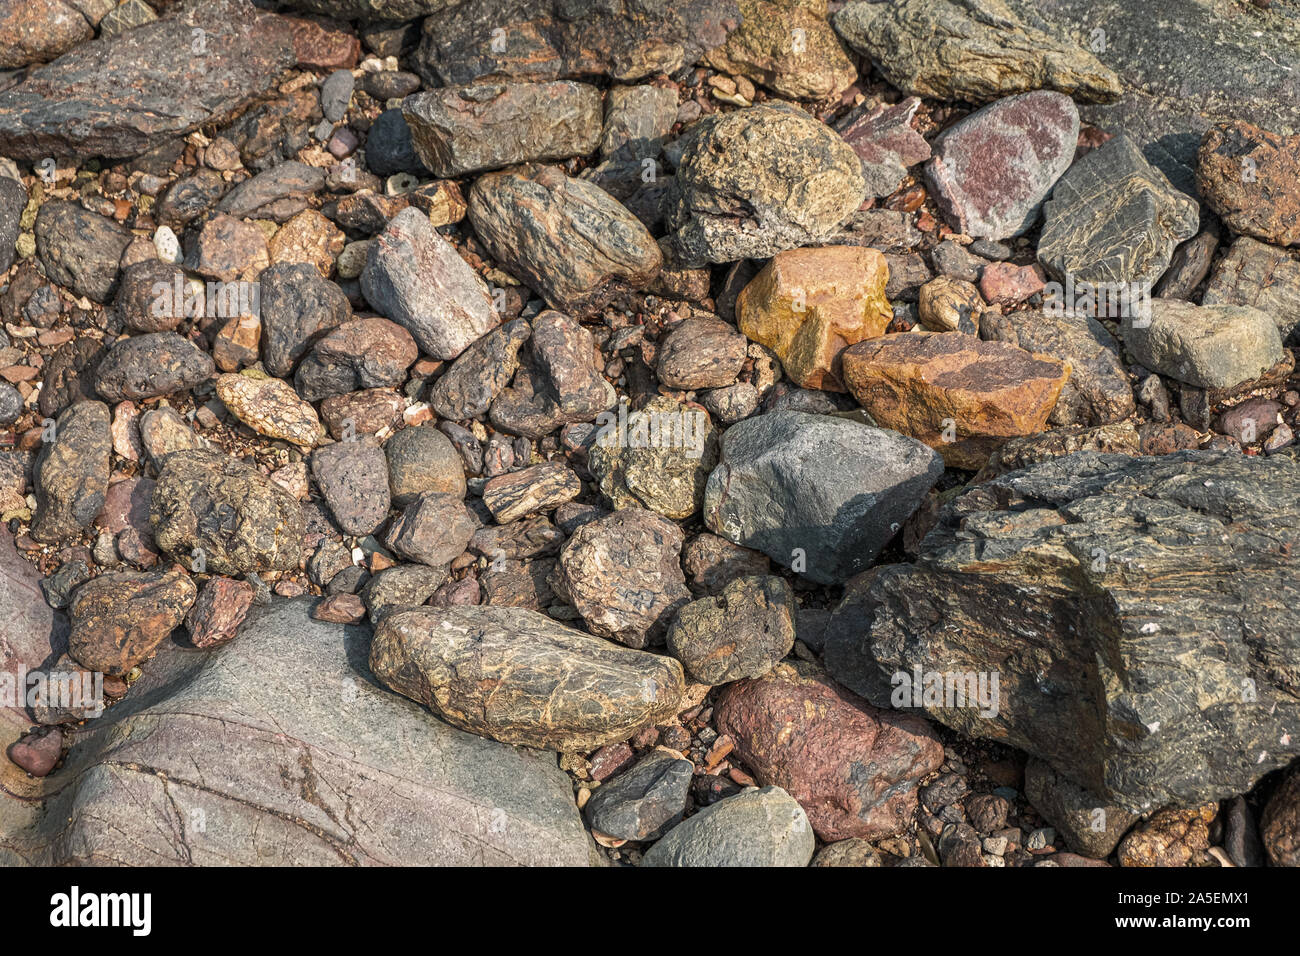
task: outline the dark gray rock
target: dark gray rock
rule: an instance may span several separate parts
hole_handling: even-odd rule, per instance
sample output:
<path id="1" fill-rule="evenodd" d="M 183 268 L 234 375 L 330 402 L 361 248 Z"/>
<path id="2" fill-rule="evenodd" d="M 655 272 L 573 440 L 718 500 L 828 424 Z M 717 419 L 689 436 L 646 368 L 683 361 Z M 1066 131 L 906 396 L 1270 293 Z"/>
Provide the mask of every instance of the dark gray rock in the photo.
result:
<path id="1" fill-rule="evenodd" d="M 389 527 L 385 540 L 388 547 L 404 559 L 432 566 L 444 565 L 463 554 L 477 526 L 461 498 L 450 493 L 426 492 L 415 497 Z"/>
<path id="2" fill-rule="evenodd" d="M 487 413 L 493 401 L 510 383 L 518 367 L 518 351 L 532 333 L 527 320 L 515 319 L 489 332 L 470 345 L 435 383 L 429 394 L 429 404 L 441 418 L 459 421 L 478 418 Z"/>
<path id="3" fill-rule="evenodd" d="M 791 651 L 795 639 L 793 590 L 784 579 L 774 576 L 738 578 L 729 582 L 717 597 L 701 598 L 681 608 L 666 635 L 668 651 L 682 663 L 687 676 L 694 682 L 716 686 L 744 678 L 760 678 Z"/>
<path id="4" fill-rule="evenodd" d="M 114 403 L 126 400 L 141 400 L 188 390 L 210 379 L 216 369 L 212 357 L 175 332 L 158 332 L 134 336 L 119 341 L 110 348 L 98 365 L 96 384 L 97 391 L 106 401 Z"/>
<path id="5" fill-rule="evenodd" d="M 804 867 L 813 857 L 816 841 L 809 821 L 801 806 L 782 788 L 769 786 L 761 789 L 747 789 L 701 810 L 672 829 L 644 854 L 641 865 L 655 867 Z"/>
<path id="6" fill-rule="evenodd" d="M 0 174 L 0 274 L 7 272 L 14 261 L 16 254 L 15 246 L 20 230 L 20 218 L 28 202 L 27 188 L 18 180 Z"/>
<path id="7" fill-rule="evenodd" d="M 693 773 L 693 764 L 661 751 L 653 751 L 636 763 L 633 767 L 605 783 L 594 792 L 584 809 L 584 813 L 592 829 L 615 838 L 636 841 L 656 840 L 681 821 Z"/>
<path id="8" fill-rule="evenodd" d="M 38 503 L 31 534 L 35 540 L 50 543 L 66 543 L 96 518 L 105 502 L 112 452 L 109 409 L 102 402 L 84 401 L 73 405 L 60 415 L 33 468 L 33 482 Z"/>
<path id="9" fill-rule="evenodd" d="M 362 536 L 374 533 L 387 518 L 390 502 L 387 462 L 383 450 L 364 441 L 344 441 L 318 448 L 311 455 L 312 474 L 338 525 L 346 534 Z"/>
<path id="10" fill-rule="evenodd" d="M 288 216 L 278 216 L 268 210 L 283 201 L 298 201 L 302 203 L 295 211 L 306 207 L 305 200 L 324 188 L 326 174 L 324 170 L 293 160 L 272 167 L 241 183 L 224 196 L 217 205 L 218 209 L 236 219 L 272 218 L 280 221 Z"/>
<path id="11" fill-rule="evenodd" d="M 1138 820 L 1139 816 L 1107 802 L 1058 774 L 1045 762 L 1031 758 L 1025 768 L 1025 795 L 1035 810 L 1063 836 L 1070 849 L 1084 856 L 1101 859 L 1110 855 L 1129 828 Z"/>
<path id="12" fill-rule="evenodd" d="M 131 233 L 121 225 L 71 202 L 56 200 L 43 203 L 37 216 L 35 227 L 37 254 L 47 276 L 55 282 L 100 303 L 108 302 L 116 288 L 119 264 L 124 250 L 131 239 Z"/>
<path id="13" fill-rule="evenodd" d="M 418 564 L 410 565 L 400 565 L 386 569 L 373 576 L 364 586 L 361 593 L 372 623 L 377 623 L 386 615 L 396 609 L 420 606 L 426 602 L 447 578 L 448 570 L 446 566 L 435 567 Z"/>
<path id="14" fill-rule="evenodd" d="M 384 450 L 387 460 L 390 487 L 394 503 L 402 507 L 424 493 L 444 494 L 459 499 L 464 499 L 466 487 L 463 459 L 448 437 L 431 424 L 401 429 L 385 443 Z"/>
<path id="15" fill-rule="evenodd" d="M 418 359 L 418 350 L 414 339 L 401 325 L 377 316 L 349 319 L 317 339 L 311 350 L 300 362 L 295 377 L 295 388 L 304 401 L 313 402 L 332 396 L 348 394 L 357 389 L 396 387 L 405 382 L 407 369 Z"/>
<path id="16" fill-rule="evenodd" d="M 399 107 L 382 112 L 372 124 L 367 135 L 365 154 L 367 166 L 378 176 L 387 177 L 400 172 L 418 173 L 423 170 L 423 165 L 415 151 L 409 126 Z"/>
<path id="17" fill-rule="evenodd" d="M 296 365 L 322 334 L 351 319 L 352 310 L 346 297 L 336 284 L 324 279 L 313 265 L 304 263 L 290 264 L 272 265 L 260 274 L 260 315 L 262 326 L 262 356 L 266 370 L 272 375 L 284 378 L 291 376 Z"/>

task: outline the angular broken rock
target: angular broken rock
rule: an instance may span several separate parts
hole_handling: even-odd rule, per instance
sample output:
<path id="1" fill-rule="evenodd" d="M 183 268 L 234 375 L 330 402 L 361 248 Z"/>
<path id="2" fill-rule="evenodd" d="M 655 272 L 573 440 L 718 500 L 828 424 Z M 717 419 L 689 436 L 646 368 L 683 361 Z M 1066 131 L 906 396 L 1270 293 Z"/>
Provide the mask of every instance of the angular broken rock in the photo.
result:
<path id="1" fill-rule="evenodd" d="M 468 347 L 435 383 L 429 394 L 429 405 L 441 418 L 456 421 L 479 418 L 487 413 L 493 401 L 509 384 L 518 366 L 518 351 L 532 333 L 527 320 L 516 319 L 488 332 Z"/>
<path id="2" fill-rule="evenodd" d="M 814 832 L 803 809 L 794 798 L 779 787 L 768 786 L 760 789 L 748 788 L 701 810 L 672 829 L 643 855 L 641 866 L 652 867 L 806 867 L 816 848 Z"/>
<path id="3" fill-rule="evenodd" d="M 312 474 L 338 525 L 346 534 L 361 536 L 375 533 L 387 517 L 390 505 L 389 474 L 384 450 L 364 441 L 352 440 L 339 442 L 316 449 L 311 456 Z"/>
<path id="4" fill-rule="evenodd" d="M 1071 365 L 1046 355 L 1037 355 L 1001 342 L 986 342 L 972 336 L 948 333 L 906 332 L 860 343 L 843 352 L 843 374 L 850 391 L 878 424 L 916 438 L 938 451 L 948 466 L 976 470 L 986 462 L 990 453 L 1008 438 L 1042 432 L 1071 373 Z"/>
<path id="5" fill-rule="evenodd" d="M 216 390 L 218 397 L 235 417 L 256 432 L 267 437 L 291 442 L 301 447 L 311 448 L 321 440 L 323 433 L 316 411 L 310 404 L 302 400 L 288 383 L 278 378 L 257 378 L 251 375 L 227 373 L 216 377 Z"/>
<path id="6" fill-rule="evenodd" d="M 742 546 L 762 551 L 775 561 L 823 585 L 841 582 L 867 567 L 911 515 L 943 473 L 943 459 L 916 440 L 853 420 L 794 411 L 778 411 L 744 420 L 728 429 L 723 436 L 721 462 L 707 481 L 703 520 L 711 530 Z"/>
<path id="7" fill-rule="evenodd" d="M 594 831 L 619 839 L 642 841 L 657 839 L 679 822 L 683 815 L 693 774 L 693 766 L 690 761 L 678 758 L 660 749 L 647 754 L 631 768 L 599 787 L 584 808 L 584 813 Z"/>
<path id="8" fill-rule="evenodd" d="M 693 268 L 709 263 L 727 263 L 743 258 L 766 258 L 779 251 L 824 242 L 861 204 L 867 193 L 861 162 L 854 151 L 838 134 L 812 117 L 788 104 L 766 104 L 705 117 L 684 138 L 682 158 L 662 205 L 669 238 L 682 266 Z"/>
<path id="9" fill-rule="evenodd" d="M 1147 368 L 1188 384 L 1202 388 L 1231 388 L 1261 376 L 1285 357 L 1276 323 L 1269 315 L 1249 306 L 1221 305 L 1200 306 L 1178 300 L 1152 299 L 1150 318 L 1123 318 L 1121 329 L 1125 344 L 1136 360 Z"/>
<path id="10" fill-rule="evenodd" d="M 1198 154 L 1197 173 L 1198 190 L 1207 203 L 1231 230 L 1280 246 L 1300 245 L 1300 135 L 1286 137 L 1241 121 L 1216 124 L 1206 134 Z"/>
<path id="11" fill-rule="evenodd" d="M 661 250 L 645 226 L 612 196 L 588 181 L 569 177 L 557 166 L 531 166 L 482 176 L 475 181 L 468 198 L 468 217 L 489 252 L 508 269 L 538 291 L 554 309 L 581 315 L 598 311 L 620 292 L 642 288 L 657 276 L 663 265 Z"/>
<path id="12" fill-rule="evenodd" d="M 1044 224 L 1038 248 L 1038 261 L 1059 281 L 1110 283 L 1154 284 L 1167 270 L 1177 244 L 1195 235 L 1200 222 L 1197 202 L 1174 188 L 1163 174 L 1147 161 L 1135 142 L 1122 134 L 1084 156 L 1061 177 L 1044 209 Z"/>
<path id="13" fill-rule="evenodd" d="M 1082 452 L 993 479 L 967 492 L 943 510 L 915 565 L 886 565 L 851 587 L 829 625 L 825 660 L 833 678 L 879 706 L 889 706 L 900 671 L 956 675 L 945 684 L 966 706 L 925 706 L 930 716 L 968 736 L 999 741 L 1046 760 L 1061 774 L 1105 800 L 1139 813 L 1169 803 L 1185 805 L 1245 792 L 1263 775 L 1294 760 L 1299 745 L 1291 735 L 1298 716 L 1293 609 L 1300 598 L 1300 465 L 1287 458 L 1244 457 L 1240 452 L 1184 451 L 1161 457 L 1130 457 Z"/>
<path id="14" fill-rule="evenodd" d="M 103 574 L 79 587 L 74 594 L 68 610 L 72 625 L 69 652 L 76 661 L 90 670 L 113 676 L 123 676 L 149 657 L 182 621 L 197 595 L 196 586 L 181 568 L 174 567 L 166 572 L 120 572 Z"/>
<path id="15" fill-rule="evenodd" d="M 505 743 L 565 752 L 584 751 L 625 740 L 646 725 L 662 723 L 675 714 L 685 687 L 680 665 L 672 659 L 617 646 L 566 627 L 541 614 L 526 609 L 470 606 L 393 611 L 377 626 L 370 652 L 370 667 L 384 685 L 427 706 L 452 725 Z"/>
<path id="16" fill-rule="evenodd" d="M 323 278 L 313 267 L 303 264 L 273 265 L 260 274 L 260 317 L 263 331 L 262 351 L 266 372 L 283 379 L 291 376 L 297 363 L 310 349 L 316 339 L 352 317 L 351 305 L 337 285 Z"/>
<path id="17" fill-rule="evenodd" d="M 413 206 L 397 214 L 369 246 L 366 265 L 360 277 L 365 298 L 375 309 L 410 332 L 423 352 L 435 359 L 454 359 L 469 345 L 500 322 L 486 285 L 443 237 L 433 227 L 426 215 Z"/>
<path id="18" fill-rule="evenodd" d="M 310 402 L 337 395 L 345 395 L 357 389 L 395 387 L 405 383 L 407 369 L 419 357 L 419 350 L 410 333 L 399 324 L 376 315 L 347 320 L 318 339 L 300 363 L 294 379 L 297 392 L 306 401 Z"/>
<path id="19" fill-rule="evenodd" d="M 657 360 L 657 374 L 661 383 L 671 388 L 686 390 L 723 387 L 735 382 L 746 361 L 748 342 L 732 325 L 716 318 L 703 317 L 687 319 L 673 328 L 660 342 Z"/>
<path id="20" fill-rule="evenodd" d="M 1300 261 L 1285 250 L 1242 236 L 1234 241 L 1227 254 L 1217 264 L 1201 299 L 1201 305 L 1237 305 L 1255 307 L 1273 318 L 1284 341 L 1300 326 Z"/>
<path id="21" fill-rule="evenodd" d="M 978 238 L 997 240 L 1023 234 L 1035 224 L 1045 198 L 1073 160 L 1079 133 L 1079 113 L 1070 97 L 1050 91 L 1036 91 L 1002 99 L 962 119 L 940 134 L 926 172 L 941 211 L 959 232 Z"/>
<path id="22" fill-rule="evenodd" d="M 600 90 L 592 86 L 574 82 L 482 84 L 434 89 L 407 97 L 401 104 L 415 151 L 426 167 L 439 177 L 450 178 L 523 163 L 556 161 L 593 153 L 599 145 L 603 124 Z"/>
<path id="23" fill-rule="evenodd" d="M 660 642 L 676 611 L 690 600 L 679 559 L 684 537 L 678 525 L 642 508 L 626 507 L 579 527 L 563 548 L 550 583 L 577 610 L 592 633 L 638 649 Z"/>
<path id="24" fill-rule="evenodd" d="M 445 493 L 427 492 L 415 497 L 390 525 L 384 541 L 388 547 L 405 559 L 434 567 L 445 565 L 462 554 L 477 527 L 461 498 Z"/>
<path id="25" fill-rule="evenodd" d="M 1120 807 L 1108 804 L 1090 792 L 1057 773 L 1044 761 L 1030 758 L 1025 768 L 1025 795 L 1035 809 L 1064 837 L 1070 849 L 1085 856 L 1100 859 L 1107 858 L 1138 817 Z"/>
<path id="26" fill-rule="evenodd" d="M 790 652 L 795 640 L 793 590 L 783 578 L 770 576 L 740 577 L 728 583 L 717 597 L 704 597 L 682 607 L 668 630 L 666 640 L 669 653 L 682 663 L 687 676 L 692 682 L 717 686 L 744 678 L 761 677 Z"/>
<path id="27" fill-rule="evenodd" d="M 871 59 L 892 84 L 910 95 L 981 102 L 1040 89 L 1055 90 L 1080 100 L 1111 101 L 1124 92 L 1118 76 L 1084 48 L 1023 23 L 1002 0 L 900 0 L 887 4 L 864 2 L 849 3 L 831 18 L 835 29 L 855 51 Z"/>
<path id="28" fill-rule="evenodd" d="M 896 191 L 908 173 L 909 168 L 930 158 L 932 148 L 911 124 L 922 102 L 917 97 L 910 97 L 898 104 L 862 105 L 836 124 L 836 129 L 861 159 L 869 197 L 886 197 Z"/>
<path id="29" fill-rule="evenodd" d="M 291 30 L 286 19 L 257 10 L 248 0 L 191 0 L 170 16 L 128 31 L 86 42 L 48 65 L 32 70 L 21 83 L 0 93 L 0 155 L 33 162 L 49 156 L 78 160 L 94 157 L 127 158 L 146 152 L 165 138 L 178 138 L 202 126 L 220 128 L 249 103 L 271 89 L 295 62 Z"/>
<path id="30" fill-rule="evenodd" d="M 155 540 L 161 550 L 197 572 L 201 566 L 209 573 L 235 574 L 273 570 L 297 570 L 305 527 L 299 501 L 254 467 L 222 453 L 196 450 L 175 452 L 165 459 L 154 493 L 151 512 Z"/>
<path id="31" fill-rule="evenodd" d="M 739 0 L 740 24 L 727 38 L 726 43 L 708 52 L 703 60 L 707 65 L 725 74 L 745 77 L 770 89 L 782 97 L 820 100 L 837 96 L 857 80 L 857 70 L 825 18 L 825 3 L 781 0 Z"/>
<path id="32" fill-rule="evenodd" d="M 559 462 L 546 462 L 490 479 L 483 487 L 483 502 L 499 524 L 506 524 L 533 513 L 552 509 L 576 497 L 581 491 L 581 482 L 576 473 Z"/>
<path id="33" fill-rule="evenodd" d="M 738 327 L 748 338 L 774 351 L 792 381 L 804 388 L 843 391 L 839 356 L 848 345 L 883 335 L 894 314 L 885 292 L 890 270 L 882 254 L 873 249 L 854 246 L 830 246 L 780 251 L 738 295 L 735 306 Z"/>
<path id="34" fill-rule="evenodd" d="M 44 444 L 33 468 L 33 483 L 38 504 L 30 534 L 38 542 L 61 543 L 75 536 L 91 524 L 104 506 L 112 457 L 112 443 L 109 411 L 102 402 L 82 401 L 65 410 L 54 423 L 53 435 Z"/>
<path id="35" fill-rule="evenodd" d="M 249 582 L 214 575 L 205 583 L 185 617 L 185 622 L 192 645 L 202 648 L 211 648 L 228 642 L 236 637 L 253 603 L 254 589 Z"/>

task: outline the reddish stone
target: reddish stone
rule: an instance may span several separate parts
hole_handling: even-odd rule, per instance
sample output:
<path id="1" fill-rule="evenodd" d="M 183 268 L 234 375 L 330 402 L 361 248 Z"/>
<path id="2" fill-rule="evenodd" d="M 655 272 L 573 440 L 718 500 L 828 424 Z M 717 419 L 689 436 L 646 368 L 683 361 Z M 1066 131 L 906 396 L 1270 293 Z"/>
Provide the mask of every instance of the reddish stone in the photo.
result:
<path id="1" fill-rule="evenodd" d="M 156 481 L 142 477 L 131 477 L 109 485 L 105 498 L 105 503 L 95 523 L 98 528 L 116 536 L 128 527 L 134 529 L 142 541 L 152 544 L 152 526 L 150 520 L 150 509 Z"/>
<path id="2" fill-rule="evenodd" d="M 329 595 L 314 607 L 311 615 L 314 619 L 328 622 L 349 624 L 358 622 L 366 617 L 366 609 L 360 596 L 347 593 Z"/>
<path id="3" fill-rule="evenodd" d="M 1004 306 L 1012 306 L 1024 301 L 1033 295 L 1043 290 L 1046 278 L 1041 268 L 1037 265 L 1018 266 L 1007 262 L 994 262 L 985 267 L 979 283 L 981 292 L 988 302 Z"/>
<path id="4" fill-rule="evenodd" d="M 185 618 L 192 642 L 196 647 L 207 648 L 218 646 L 232 640 L 237 634 L 252 604 L 254 590 L 251 584 L 245 581 L 213 576 L 203 587 L 197 599 Z"/>
<path id="5" fill-rule="evenodd" d="M 594 781 L 602 782 L 630 764 L 634 757 L 633 749 L 625 741 L 602 747 L 590 756 L 589 774 Z"/>
<path id="6" fill-rule="evenodd" d="M 343 24 L 325 17 L 296 17 L 286 17 L 291 28 L 294 52 L 300 67 L 313 70 L 351 69 L 355 67 L 360 57 L 360 40 Z"/>
<path id="7" fill-rule="evenodd" d="M 20 768 L 35 777 L 44 777 L 51 772 L 61 756 L 63 740 L 62 732 L 56 727 L 47 727 L 38 729 L 13 743 L 8 750 L 9 759 Z"/>

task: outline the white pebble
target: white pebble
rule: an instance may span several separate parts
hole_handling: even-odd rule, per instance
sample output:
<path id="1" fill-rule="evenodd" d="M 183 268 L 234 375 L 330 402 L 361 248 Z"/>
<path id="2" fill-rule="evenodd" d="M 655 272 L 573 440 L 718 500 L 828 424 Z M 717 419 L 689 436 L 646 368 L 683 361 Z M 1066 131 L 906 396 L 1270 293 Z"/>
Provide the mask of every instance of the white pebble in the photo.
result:
<path id="1" fill-rule="evenodd" d="M 157 228 L 153 237 L 153 241 L 158 257 L 163 261 L 175 264 L 180 264 L 183 258 L 178 237 L 170 227 L 163 225 Z"/>

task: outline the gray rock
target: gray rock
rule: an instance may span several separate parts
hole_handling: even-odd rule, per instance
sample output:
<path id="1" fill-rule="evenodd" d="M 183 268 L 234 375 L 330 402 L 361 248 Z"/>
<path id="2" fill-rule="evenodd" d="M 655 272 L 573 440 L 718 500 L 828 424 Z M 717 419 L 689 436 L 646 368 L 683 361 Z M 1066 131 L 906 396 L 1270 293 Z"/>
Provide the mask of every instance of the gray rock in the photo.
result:
<path id="1" fill-rule="evenodd" d="M 837 583 L 866 568 L 901 527 L 943 472 L 942 460 L 935 452 L 911 438 L 844 418 L 780 411 L 744 420 L 723 434 L 721 462 L 709 478 L 705 497 L 704 518 L 708 528 L 738 544 L 760 550 L 777 562 L 821 584 Z"/>
<path id="2" fill-rule="evenodd" d="M 305 263 L 272 265 L 260 274 L 260 315 L 262 326 L 262 356 L 266 370 L 273 376 L 287 378 L 292 375 L 295 366 L 321 335 L 351 318 L 352 310 L 346 297 L 336 284 L 324 279 L 316 267 Z"/>
<path id="3" fill-rule="evenodd" d="M 120 340 L 109 349 L 99 364 L 96 379 L 97 392 L 108 402 L 115 403 L 125 400 L 136 401 L 188 390 L 209 380 L 215 371 L 215 364 L 211 356 L 175 332 L 159 332 L 139 335 Z"/>
<path id="4" fill-rule="evenodd" d="M 242 182 L 223 197 L 218 204 L 218 209 L 235 219 L 274 218 L 278 221 L 288 217 L 273 215 L 276 204 L 286 201 L 299 201 L 290 216 L 305 207 L 305 200 L 324 188 L 326 175 L 325 171 L 291 159 L 272 167 Z"/>
<path id="5" fill-rule="evenodd" d="M 1108 804 L 1141 813 L 1167 804 L 1194 805 L 1248 791 L 1262 775 L 1293 760 L 1300 743 L 1282 743 L 1297 721 L 1294 618 L 1300 557 L 1300 469 L 1294 460 L 1217 452 L 1184 451 L 1160 457 L 1132 457 L 1081 452 L 978 484 L 944 509 L 913 565 L 888 565 L 848 590 L 830 625 L 825 658 L 833 678 L 879 706 L 890 705 L 897 673 L 941 668 L 999 682 L 994 706 L 924 706 L 929 716 L 970 737 L 993 739 L 1039 757 Z"/>
<path id="6" fill-rule="evenodd" d="M 679 759 L 662 751 L 652 751 L 632 767 L 596 789 L 583 811 L 592 829 L 615 838 L 636 841 L 656 840 L 681 821 L 693 775 L 693 765 L 687 760 Z"/>
<path id="7" fill-rule="evenodd" d="M 815 850 L 815 838 L 807 817 L 801 806 L 780 787 L 770 786 L 760 789 L 748 789 L 703 809 L 671 830 L 645 853 L 641 865 L 656 867 L 802 867 L 808 864 Z"/>
<path id="8" fill-rule="evenodd" d="M 401 429 L 385 443 L 384 450 L 387 460 L 389 483 L 393 501 L 400 506 L 408 504 L 422 493 L 438 493 L 464 499 L 466 487 L 463 460 L 450 440 L 431 424 Z"/>
<path id="9" fill-rule="evenodd" d="M 1136 360 L 1145 367 L 1185 383 L 1203 388 L 1231 388 L 1258 377 L 1283 359 L 1284 353 L 1276 324 L 1268 314 L 1247 306 L 1223 305 L 1199 306 L 1173 299 L 1153 299 L 1150 319 L 1125 317 L 1121 329 L 1125 344 Z"/>
<path id="10" fill-rule="evenodd" d="M 646 85 L 633 86 L 616 86 L 610 89 L 606 106 L 600 149 L 602 159 L 640 162 L 657 157 L 676 120 L 678 108 L 678 94 L 675 89 Z"/>
<path id="11" fill-rule="evenodd" d="M 1232 305 L 1249 306 L 1269 314 L 1277 325 L 1280 336 L 1285 340 L 1295 335 L 1296 328 L 1300 327 L 1300 261 L 1283 249 L 1241 235 L 1234 241 L 1227 254 L 1217 264 L 1201 299 L 1203 305 Z"/>
<path id="12" fill-rule="evenodd" d="M 405 383 L 407 370 L 418 358 L 419 350 L 412 335 L 399 324 L 377 316 L 366 316 L 345 321 L 316 340 L 308 353 L 300 362 L 294 377 L 294 385 L 300 397 L 310 402 L 363 389 L 397 387 Z"/>
<path id="13" fill-rule="evenodd" d="M 157 13 L 143 0 L 125 0 L 120 5 L 110 10 L 100 22 L 100 36 L 112 36 L 157 20 Z"/>
<path id="14" fill-rule="evenodd" d="M 21 415 L 24 409 L 24 401 L 20 392 L 11 384 L 5 382 L 0 385 L 0 425 L 9 425 L 15 422 Z"/>
<path id="15" fill-rule="evenodd" d="M 317 448 L 311 455 L 312 474 L 338 525 L 346 534 L 362 536 L 374 533 L 387 518 L 390 502 L 388 467 L 384 451 L 364 441 L 345 441 Z"/>
<path id="16" fill-rule="evenodd" d="M 405 559 L 432 566 L 445 565 L 462 554 L 477 527 L 460 497 L 446 493 L 426 492 L 415 497 L 391 524 L 385 538 L 388 547 Z"/>
<path id="17" fill-rule="evenodd" d="M 400 565 L 386 569 L 373 576 L 361 591 L 371 621 L 376 623 L 393 610 L 412 607 L 418 607 L 427 601 L 447 578 L 448 570 L 446 566 L 436 567 L 417 565 Z"/>
<path id="18" fill-rule="evenodd" d="M 130 232 L 117 223 L 71 202 L 58 200 L 43 203 L 37 216 L 35 227 L 37 254 L 47 276 L 55 282 L 100 303 L 109 301 L 116 288 L 120 258 L 131 238 Z"/>
<path id="19" fill-rule="evenodd" d="M 429 404 L 441 418 L 459 421 L 478 418 L 486 414 L 495 398 L 508 386 L 518 367 L 518 351 L 532 334 L 527 320 L 515 319 L 487 333 L 467 348 L 435 383 L 429 394 Z"/>
<path id="20" fill-rule="evenodd" d="M 45 442 L 32 471 L 37 503 L 31 534 L 35 540 L 50 543 L 64 543 L 90 525 L 105 503 L 112 453 L 109 410 L 102 402 L 85 401 L 77 403 L 66 410 L 56 420 L 52 439 Z"/>
<path id="21" fill-rule="evenodd" d="M 14 261 L 16 254 L 15 246 L 20 230 L 20 218 L 28 202 L 28 194 L 23 182 L 0 174 L 0 274 L 7 272 Z"/>
<path id="22" fill-rule="evenodd" d="M 320 94 L 322 109 L 325 119 L 332 123 L 338 123 L 344 118 L 350 104 L 355 85 L 355 81 L 352 72 L 346 69 L 338 69 L 331 73 L 321 85 Z"/>
<path id="23" fill-rule="evenodd" d="M 1084 856 L 1101 859 L 1110 855 L 1129 828 L 1138 820 L 1139 816 L 1107 802 L 1058 774 L 1045 762 L 1031 758 L 1025 768 L 1025 795 L 1034 809 L 1062 835 L 1071 849 Z"/>
<path id="24" fill-rule="evenodd" d="M 791 651 L 795 639 L 793 590 L 783 578 L 773 576 L 739 578 L 729 582 L 718 597 L 701 598 L 681 608 L 668 631 L 666 641 L 669 652 L 682 663 L 688 678 L 694 682 L 716 686 L 744 678 L 760 678 Z"/>

